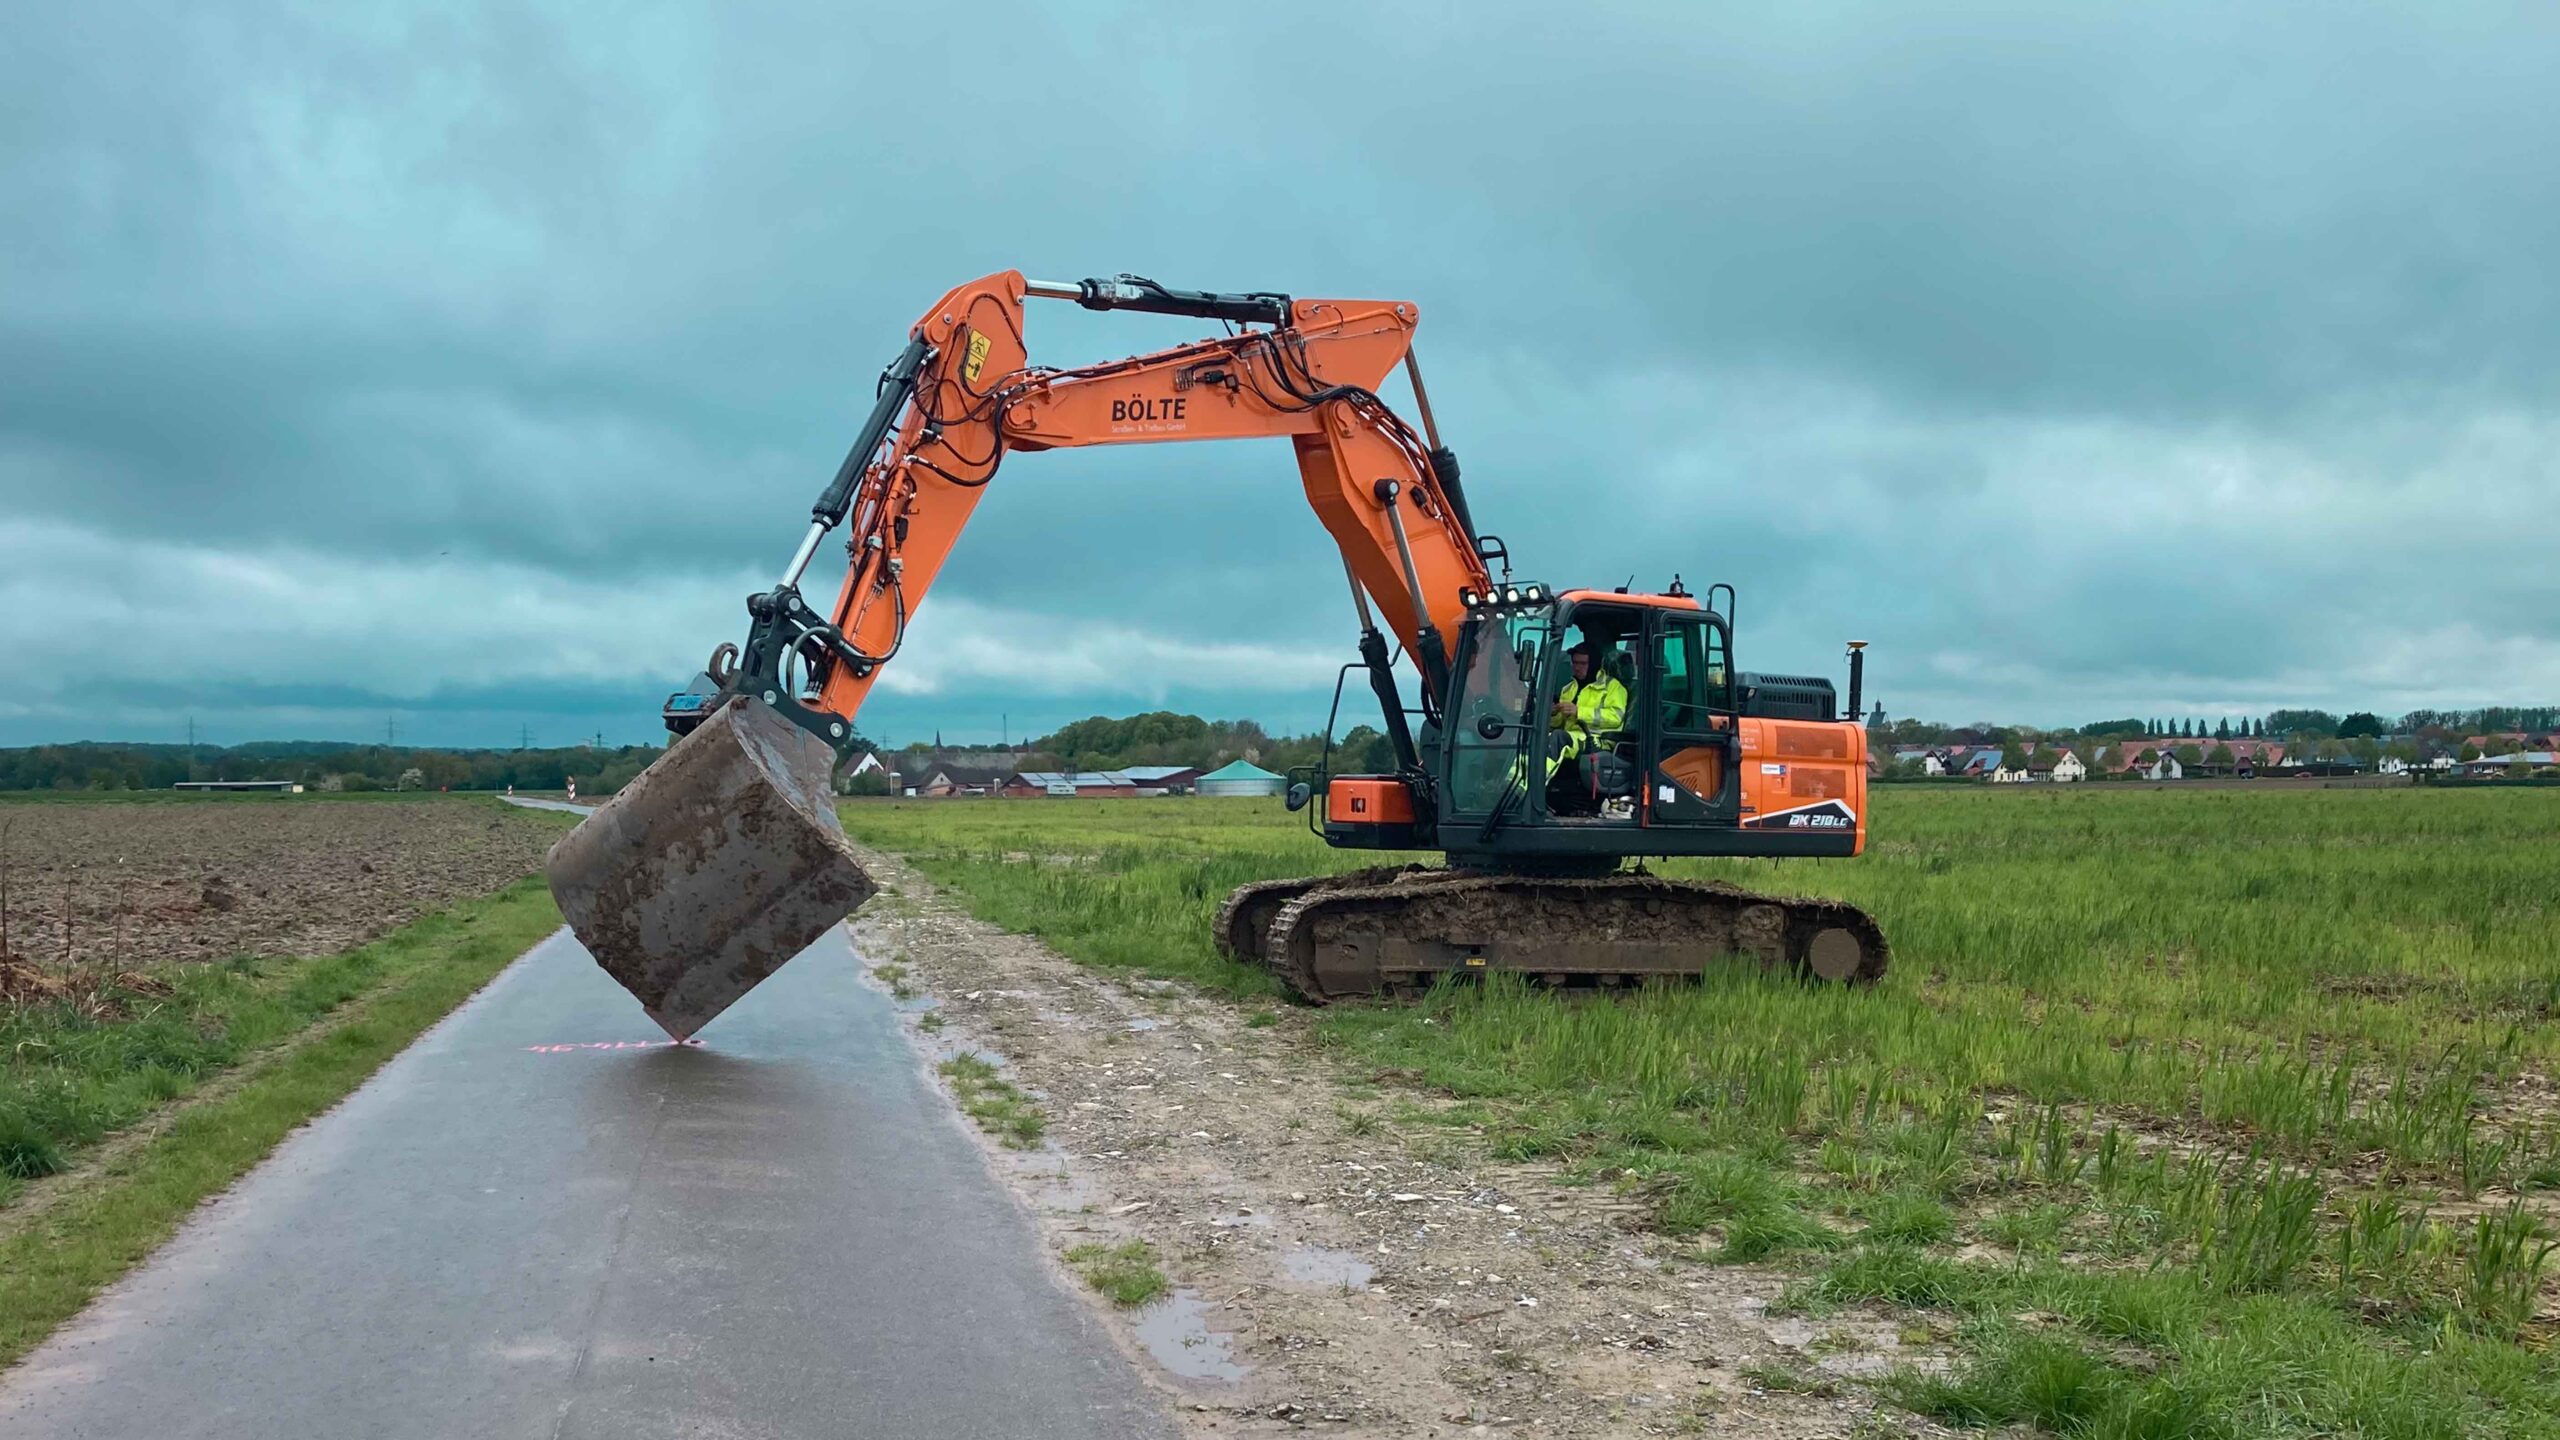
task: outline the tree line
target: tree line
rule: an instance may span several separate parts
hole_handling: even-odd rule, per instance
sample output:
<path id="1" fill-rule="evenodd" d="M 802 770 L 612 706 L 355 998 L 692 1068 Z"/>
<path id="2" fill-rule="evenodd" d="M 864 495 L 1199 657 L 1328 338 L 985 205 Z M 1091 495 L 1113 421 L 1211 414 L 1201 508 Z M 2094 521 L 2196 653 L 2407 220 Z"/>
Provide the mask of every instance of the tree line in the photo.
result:
<path id="1" fill-rule="evenodd" d="M 2261 716 L 2115 718 L 2058 728 L 2006 725 L 1985 720 L 1962 726 L 1910 719 L 1891 720 L 1871 738 L 1895 746 L 1964 746 L 2003 747 L 2022 741 L 2114 743 L 2126 740 L 2193 741 L 2206 748 L 2235 740 L 2266 740 L 2317 751 L 2335 741 L 2334 753 L 2347 753 L 2359 742 L 2413 742 L 2449 748 L 2472 735 L 2533 733 L 2560 728 L 2560 706 L 2499 706 L 2464 710 L 2420 709 L 2389 719 L 2369 710 L 2339 714 L 2319 709 L 2278 709 Z"/>
<path id="2" fill-rule="evenodd" d="M 644 769 L 661 752 L 648 746 L 500 750 L 423 748 L 324 742 L 257 742 L 229 747 L 83 742 L 0 750 L 0 790 L 165 790 L 183 781 L 292 780 L 315 790 L 364 791 L 419 790 L 561 790 L 573 778 L 582 792 L 608 794 Z"/>
<path id="3" fill-rule="evenodd" d="M 1251 719 L 1213 720 L 1190 714 L 1158 710 L 1121 717 L 1093 715 L 1026 742 L 1022 768 L 1085 771 L 1114 770 L 1133 765 L 1175 765 L 1211 770 L 1240 759 L 1283 774 L 1292 766 L 1316 764 L 1325 749 L 1323 734 L 1276 735 Z M 1374 772 L 1393 768 L 1391 747 L 1378 727 L 1358 724 L 1335 739 L 1334 769 Z M 915 771 L 936 747 L 917 743 L 900 752 L 902 770 Z"/>

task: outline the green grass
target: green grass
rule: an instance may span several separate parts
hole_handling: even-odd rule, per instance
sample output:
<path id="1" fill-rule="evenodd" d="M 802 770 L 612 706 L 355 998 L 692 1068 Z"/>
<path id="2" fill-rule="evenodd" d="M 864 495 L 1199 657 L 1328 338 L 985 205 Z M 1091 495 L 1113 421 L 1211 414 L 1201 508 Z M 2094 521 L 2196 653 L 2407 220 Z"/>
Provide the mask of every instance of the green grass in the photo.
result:
<path id="1" fill-rule="evenodd" d="M 22 1172 L 76 1167 L 47 1179 L 18 1179 L 14 1202 L 0 1209 L 0 1366 L 13 1362 L 168 1236 L 200 1200 L 233 1182 L 295 1127 L 332 1105 L 561 921 L 542 881 L 531 878 L 490 897 L 453 906 L 342 956 L 193 967 L 178 973 L 171 994 L 130 996 L 132 1019 L 99 1021 L 45 1006 L 8 1016 L 0 1035 L 8 1047 L 0 1081 L 0 1132 Z M 164 1128 L 129 1148 L 107 1146 L 101 1163 L 77 1169 L 82 1150 L 165 1107 L 174 1112 Z M 231 1070 L 193 1104 L 176 1103 Z"/>
<path id="2" fill-rule="evenodd" d="M 110 984 L 97 995 L 104 1012 L 57 1003 L 0 1009 L 0 1183 L 0 1200 L 8 1199 L 19 1185 L 69 1167 L 83 1149 L 188 1093 L 247 1057 L 293 1035 L 381 982 L 405 952 L 399 947 L 369 946 L 342 954 L 308 959 L 239 959 L 220 963 L 171 967 L 132 987 Z"/>
<path id="3" fill-rule="evenodd" d="M 1414 1006 L 1332 1006 L 1316 1021 L 1317 1040 L 1350 1061 L 1456 1099 L 1485 1150 L 1642 1194 L 1665 1233 L 1695 1237 L 1702 1260 L 1774 1260 L 1799 1270 L 1806 1307 L 1872 1300 L 1940 1313 L 1972 1359 L 1951 1379 L 1894 1392 L 1927 1414 L 2080 1433 L 2560 1434 L 2560 1373 L 2543 1351 L 2560 1124 L 2547 1099 L 2560 1055 L 2560 812 L 2533 790 L 2185 791 L 2079 786 L 2012 792 L 1950 787 L 1880 792 L 1870 855 L 1856 862 L 1680 862 L 1667 872 L 1848 899 L 1874 912 L 1895 947 L 1892 973 L 1872 991 L 1809 988 L 1738 969 L 1617 998 L 1561 998 L 1512 982 L 1447 988 Z M 899 802 L 845 807 L 850 831 L 905 854 L 979 913 L 1089 964 L 1184 979 L 1264 1010 L 1272 982 L 1215 956 L 1207 924 L 1228 888 L 1250 880 L 1357 867 L 1266 801 Z M 2062 1316 L 2050 1330 L 2020 1330 L 2014 1314 Z"/>
<path id="4" fill-rule="evenodd" d="M 1150 1245 L 1140 1239 L 1113 1245 L 1088 1243 L 1065 1250 L 1064 1258 L 1081 1272 L 1089 1285 L 1109 1298 L 1118 1307 L 1137 1307 L 1168 1293 L 1170 1284 L 1155 1263 Z"/>
<path id="5" fill-rule="evenodd" d="M 951 1086 L 962 1110 L 1009 1149 L 1035 1149 L 1045 1134 L 1047 1119 L 1030 1097 L 1002 1077 L 995 1065 L 980 1055 L 966 1053 L 947 1060 L 938 1068 Z"/>

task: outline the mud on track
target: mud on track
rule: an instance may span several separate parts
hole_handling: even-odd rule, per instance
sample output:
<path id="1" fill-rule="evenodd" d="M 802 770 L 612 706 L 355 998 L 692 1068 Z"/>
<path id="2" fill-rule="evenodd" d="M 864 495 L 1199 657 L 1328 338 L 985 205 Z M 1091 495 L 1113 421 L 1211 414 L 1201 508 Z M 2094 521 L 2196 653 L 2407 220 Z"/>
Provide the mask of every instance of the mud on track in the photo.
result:
<path id="1" fill-rule="evenodd" d="M 489 892 L 534 870 L 565 822 L 475 796 L 347 800 L 301 796 L 137 802 L 0 803 L 0 866 L 5 866 L 7 948 L 20 965 L 55 974 L 259 955 L 321 954 L 348 949 L 454 900 Z"/>

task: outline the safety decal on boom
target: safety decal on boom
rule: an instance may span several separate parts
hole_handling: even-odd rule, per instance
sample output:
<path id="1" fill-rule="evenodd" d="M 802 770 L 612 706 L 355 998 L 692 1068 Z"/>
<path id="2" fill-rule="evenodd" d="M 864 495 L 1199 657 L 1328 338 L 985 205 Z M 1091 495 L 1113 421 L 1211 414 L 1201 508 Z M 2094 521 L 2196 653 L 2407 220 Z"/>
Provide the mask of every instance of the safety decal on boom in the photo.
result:
<path id="1" fill-rule="evenodd" d="M 1843 801 L 1830 799 L 1813 804 L 1749 818 L 1742 821 L 1743 828 L 1834 830 L 1852 830 L 1857 825 L 1855 814 Z"/>
<path id="2" fill-rule="evenodd" d="M 973 330 L 969 333 L 964 356 L 962 373 L 964 381 L 973 382 L 978 380 L 991 350 L 991 339 L 986 334 Z"/>

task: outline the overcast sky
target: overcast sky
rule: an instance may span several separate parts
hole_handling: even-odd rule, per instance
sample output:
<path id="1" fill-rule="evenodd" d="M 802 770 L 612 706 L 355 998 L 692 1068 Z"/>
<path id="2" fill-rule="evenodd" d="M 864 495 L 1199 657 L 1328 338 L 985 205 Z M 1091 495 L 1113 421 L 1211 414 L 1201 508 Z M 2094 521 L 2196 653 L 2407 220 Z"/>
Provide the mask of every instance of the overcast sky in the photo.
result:
<path id="1" fill-rule="evenodd" d="M 1745 668 L 1836 671 L 1843 639 L 1872 640 L 1871 690 L 1894 714 L 2035 721 L 2560 699 L 2560 10 L 2546 4 L 2363 6 L 1204 6 L 260 6 L 25 6 L 0 55 L 0 744 L 86 738 L 380 738 L 444 744 L 651 738 L 657 700 L 746 622 L 740 600 L 785 560 L 907 324 L 949 284 L 1006 267 L 1057 279 L 1135 270 L 1181 286 L 1416 300 L 1433 399 L 1484 528 L 1508 536 L 1526 577 L 1569 583 L 1735 582 Z M 1278 443 L 1041 454 L 1006 466 L 861 722 L 873 734 L 984 739 L 1157 704 L 1313 727 L 1354 634 L 1337 562 Z M 1199 325 L 1037 308 L 1034 354 L 1064 364 L 1191 338 Z"/>

